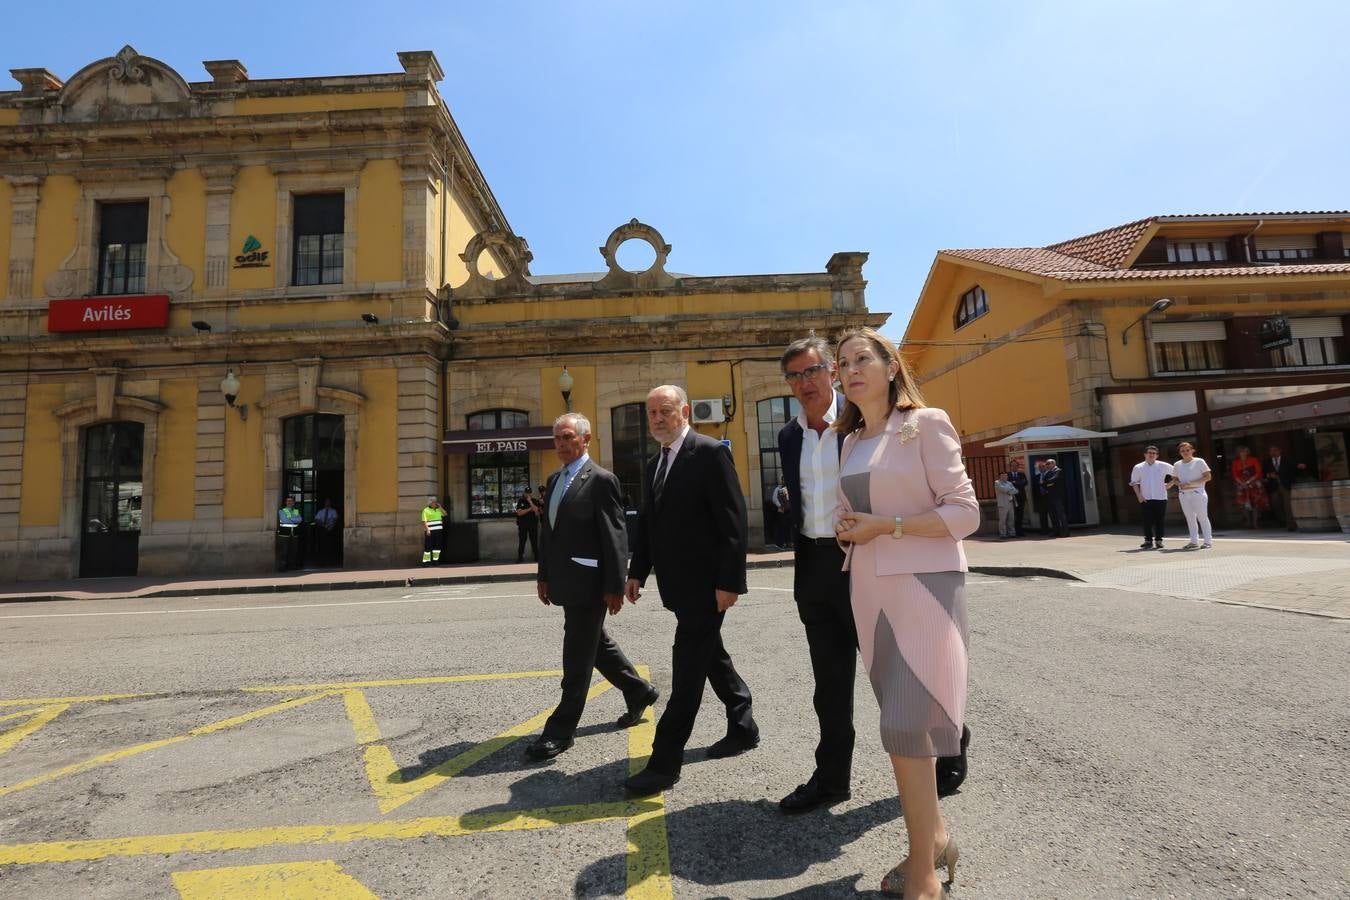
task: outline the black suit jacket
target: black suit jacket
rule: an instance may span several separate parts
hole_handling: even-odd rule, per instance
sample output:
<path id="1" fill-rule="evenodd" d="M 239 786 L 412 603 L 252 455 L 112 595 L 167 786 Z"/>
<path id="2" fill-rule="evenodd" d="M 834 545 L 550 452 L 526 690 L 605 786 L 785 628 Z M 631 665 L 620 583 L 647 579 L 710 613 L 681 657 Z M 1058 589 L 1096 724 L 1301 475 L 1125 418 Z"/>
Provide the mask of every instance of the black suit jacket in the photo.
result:
<path id="1" fill-rule="evenodd" d="M 1280 464 L 1277 471 L 1272 458 L 1268 456 L 1262 461 L 1263 467 L 1263 477 L 1268 483 L 1278 480 L 1280 488 L 1289 488 L 1293 483 L 1297 472 L 1295 459 L 1287 455 L 1281 455 Z"/>
<path id="2" fill-rule="evenodd" d="M 785 484 L 789 492 L 789 515 L 795 532 L 800 532 L 803 524 L 803 509 L 801 504 L 800 463 L 801 450 L 804 438 L 804 432 L 798 420 L 794 418 L 785 424 L 778 434 L 779 455 Z M 836 416 L 843 409 L 844 397 L 836 391 L 835 396 L 835 410 Z M 837 448 L 842 456 L 842 446 L 845 436 L 841 433 L 837 433 Z"/>
<path id="3" fill-rule="evenodd" d="M 628 553 L 623 506 L 619 481 L 611 472 L 588 460 L 577 474 L 562 499 L 554 526 L 549 524 L 547 511 L 553 491 L 559 487 L 560 472 L 555 472 L 547 484 L 541 521 L 541 541 L 537 580 L 548 583 L 550 603 L 561 605 L 601 602 L 605 594 L 622 594 Z M 575 562 L 573 557 L 597 561 L 594 567 Z"/>
<path id="4" fill-rule="evenodd" d="M 659 506 L 649 489 L 640 517 L 638 538 L 628 575 L 642 584 L 654 568 L 663 605 L 679 613 L 716 613 L 715 591 L 719 589 L 739 594 L 746 593 L 747 518 L 744 500 L 729 450 L 713 439 L 690 429 L 668 471 Z M 649 459 L 645 472 L 648 487 L 653 483 L 660 453 Z"/>

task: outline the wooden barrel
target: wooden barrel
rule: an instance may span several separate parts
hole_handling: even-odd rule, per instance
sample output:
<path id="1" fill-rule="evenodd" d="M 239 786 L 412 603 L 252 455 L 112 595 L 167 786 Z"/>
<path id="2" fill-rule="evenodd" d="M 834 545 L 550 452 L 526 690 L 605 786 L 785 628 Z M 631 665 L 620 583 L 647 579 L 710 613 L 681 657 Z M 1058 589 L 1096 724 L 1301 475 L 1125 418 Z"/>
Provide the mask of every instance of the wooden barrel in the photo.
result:
<path id="1" fill-rule="evenodd" d="M 1350 534 L 1350 479 L 1330 481 L 1332 505 L 1333 510 L 1342 532 Z"/>
<path id="2" fill-rule="evenodd" d="M 1338 523 L 1332 504 L 1332 482 L 1296 482 L 1292 487 L 1290 497 L 1293 514 L 1299 529 L 1303 531 L 1337 531 Z"/>

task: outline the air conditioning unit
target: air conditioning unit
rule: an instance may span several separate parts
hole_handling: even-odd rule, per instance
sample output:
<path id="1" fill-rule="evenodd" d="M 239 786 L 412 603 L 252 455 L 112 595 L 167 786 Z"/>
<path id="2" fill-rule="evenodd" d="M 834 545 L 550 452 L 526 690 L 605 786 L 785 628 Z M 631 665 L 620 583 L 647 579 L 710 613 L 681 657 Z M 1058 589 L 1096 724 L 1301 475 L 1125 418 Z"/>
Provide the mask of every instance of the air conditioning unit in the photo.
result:
<path id="1" fill-rule="evenodd" d="M 723 399 L 717 398 L 715 399 L 701 399 L 693 400 L 691 404 L 692 412 L 692 422 L 697 424 L 708 423 L 721 423 L 726 421 Z"/>

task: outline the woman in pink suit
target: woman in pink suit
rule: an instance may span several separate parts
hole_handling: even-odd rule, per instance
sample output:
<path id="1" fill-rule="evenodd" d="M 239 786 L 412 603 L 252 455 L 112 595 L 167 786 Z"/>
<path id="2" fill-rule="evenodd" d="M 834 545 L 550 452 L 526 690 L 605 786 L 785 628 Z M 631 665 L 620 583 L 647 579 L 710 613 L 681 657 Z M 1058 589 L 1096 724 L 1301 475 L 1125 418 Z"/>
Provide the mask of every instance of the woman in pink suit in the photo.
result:
<path id="1" fill-rule="evenodd" d="M 882 744 L 892 760 L 911 854 L 883 878 L 881 890 L 909 898 L 936 898 L 944 892 L 936 870 L 945 867 L 951 881 L 959 852 L 942 819 L 935 784 L 935 758 L 959 755 L 966 699 L 968 629 L 964 590 L 966 562 L 961 540 L 979 527 L 979 505 L 961 459 L 960 440 L 946 413 L 926 406 L 895 346 L 876 331 L 864 328 L 844 332 L 837 347 L 839 374 L 847 402 L 833 426 L 846 434 L 841 455 L 837 536 L 846 549 L 854 615 L 862 656 L 880 708 Z"/>

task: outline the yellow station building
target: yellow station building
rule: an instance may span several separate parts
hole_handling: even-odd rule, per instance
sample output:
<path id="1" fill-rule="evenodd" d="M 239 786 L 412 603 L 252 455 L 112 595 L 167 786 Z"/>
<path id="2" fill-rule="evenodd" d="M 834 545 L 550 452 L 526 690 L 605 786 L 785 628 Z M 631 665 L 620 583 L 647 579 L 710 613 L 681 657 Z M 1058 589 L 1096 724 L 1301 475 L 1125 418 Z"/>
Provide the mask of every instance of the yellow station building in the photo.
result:
<path id="1" fill-rule="evenodd" d="M 44 68 L 12 69 L 20 90 L 0 93 L 0 580 L 139 574 L 260 572 L 272 569 L 278 506 L 294 495 L 307 523 L 330 500 L 341 523 L 329 544 L 310 525 L 303 555 L 310 565 L 407 565 L 421 557 L 420 511 L 431 495 L 448 505 L 452 558 L 515 558 L 514 504 L 524 485 L 540 485 L 557 465 L 548 437 L 553 419 L 570 406 L 594 423 L 593 456 L 620 474 L 634 504 L 642 500 L 641 464 L 651 449 L 641 405 L 650 386 L 669 381 L 687 386 L 701 431 L 729 440 L 756 530 L 762 527 L 763 499 L 779 473 L 773 435 L 792 409 L 776 355 L 795 336 L 885 321 L 865 308 L 864 253 L 835 253 L 822 273 L 694 277 L 666 271 L 671 247 L 655 229 L 636 220 L 618 225 L 599 251 L 604 271 L 584 275 L 535 276 L 528 246 L 511 228 L 435 86 L 444 74 L 430 51 L 398 53 L 402 71 L 378 75 L 252 80 L 237 59 L 204 62 L 209 81 L 189 82 L 165 64 L 127 47 L 63 80 Z M 626 272 L 615 259 L 627 239 L 651 243 L 657 259 L 645 272 Z"/>
<path id="2" fill-rule="evenodd" d="M 1350 477 L 1345 448 L 1350 432 L 1350 361 L 1345 336 L 1350 323 L 1350 212 L 1156 216 L 1045 247 L 944 250 L 937 254 L 903 339 L 928 402 L 947 409 L 961 433 L 969 467 L 983 496 L 992 497 L 992 474 L 1014 457 L 1030 462 L 1053 454 L 1069 476 L 1071 523 L 1136 521 L 1139 513 L 1127 480 L 1146 445 L 1157 444 L 1165 461 L 1177 460 L 1176 443 L 1189 439 L 1216 472 L 1209 505 L 1218 525 L 1241 523 L 1230 467 L 1240 445 L 1258 457 L 1276 445 L 1302 465 L 1301 479 L 1323 483 Z M 1023 429 L 1040 426 L 1044 430 L 1004 443 Z M 1098 438 L 1063 430 L 1058 425 L 1107 436 Z"/>

